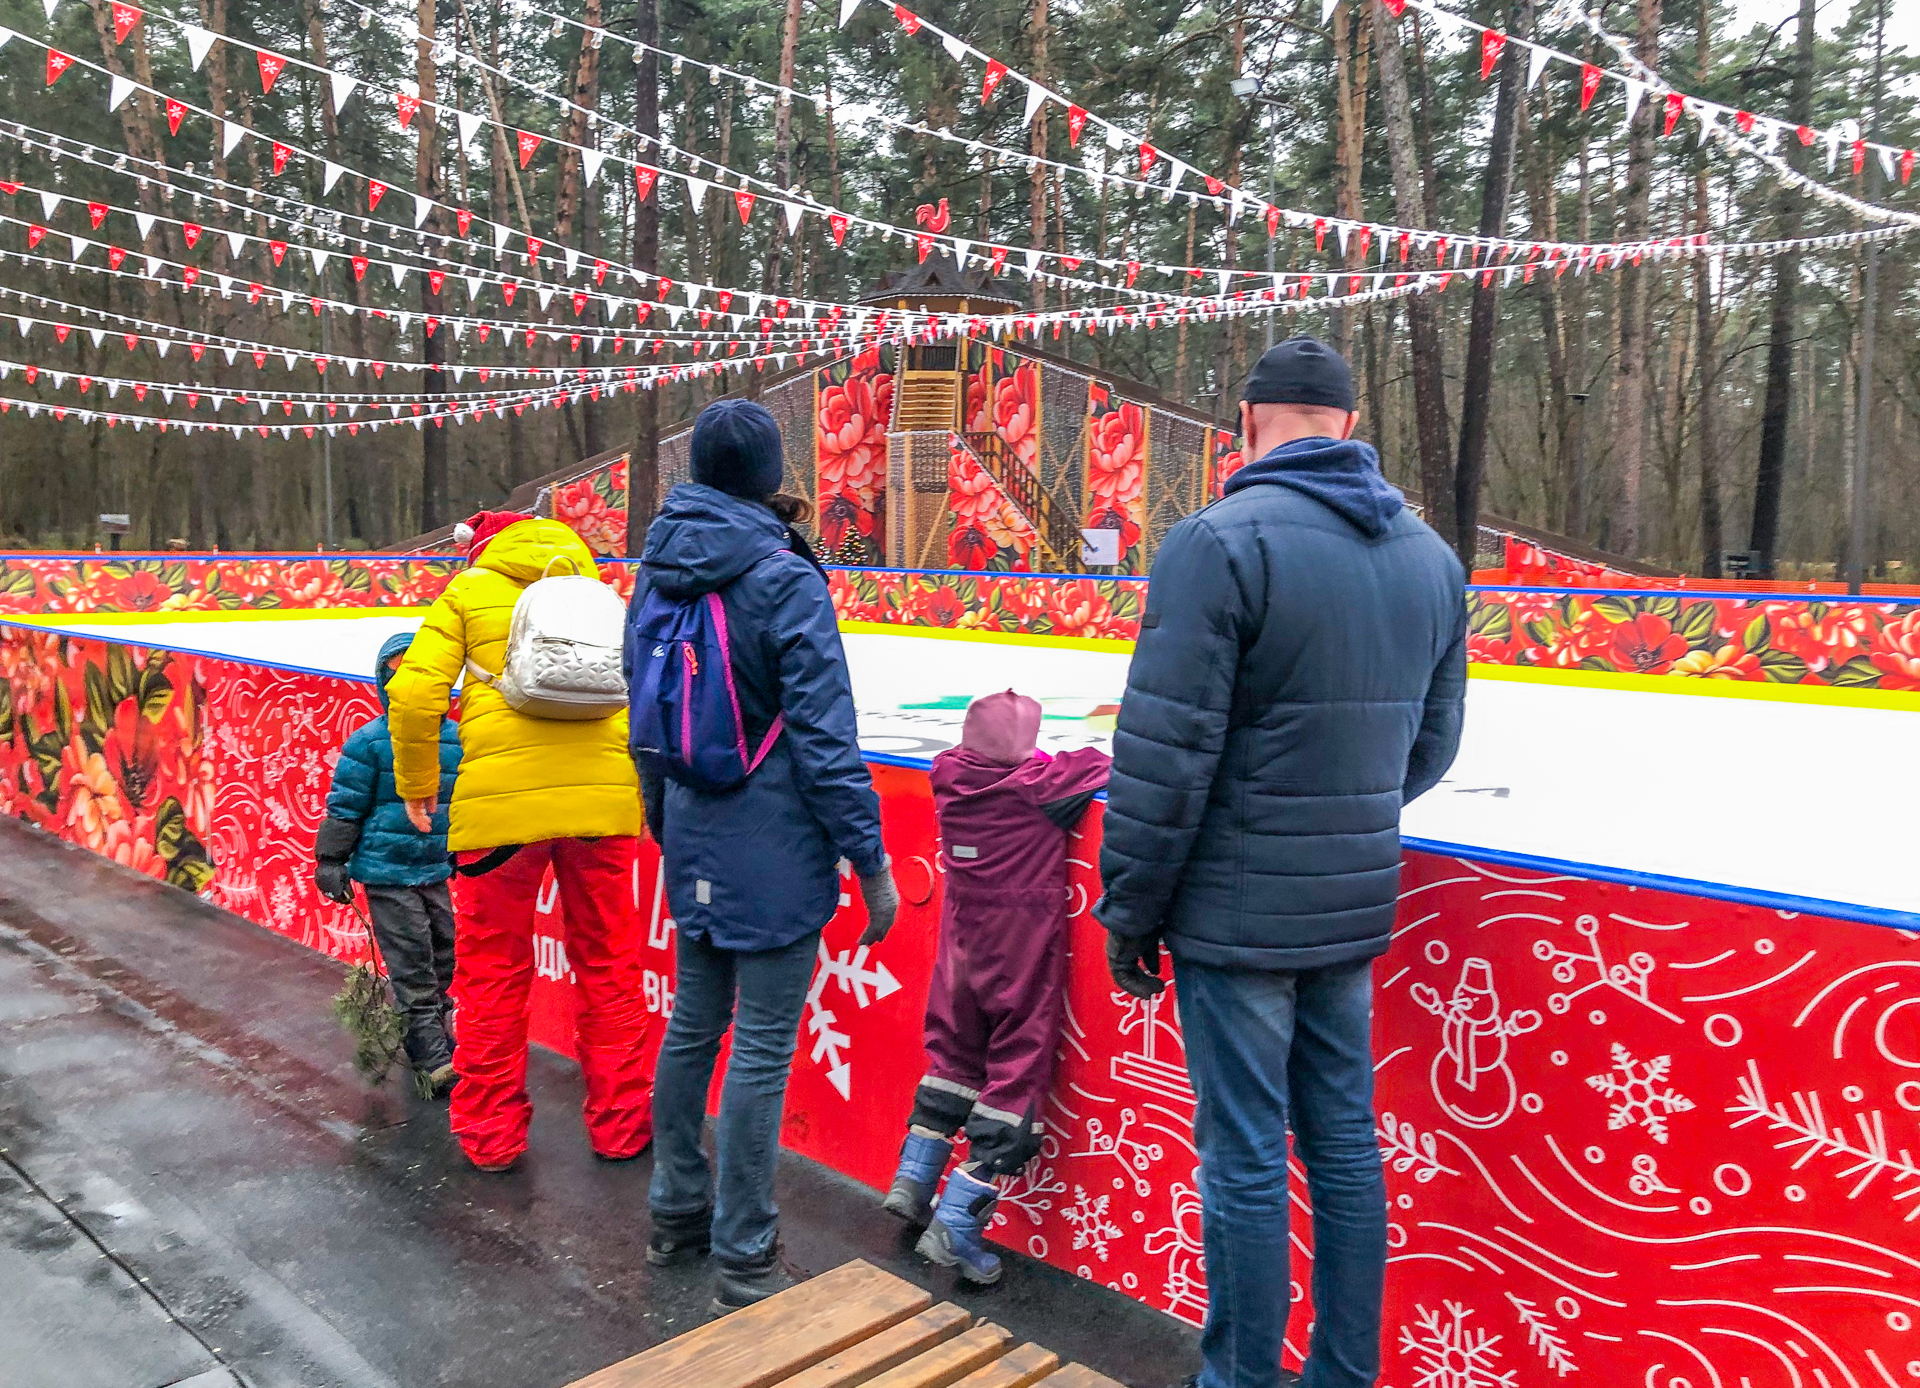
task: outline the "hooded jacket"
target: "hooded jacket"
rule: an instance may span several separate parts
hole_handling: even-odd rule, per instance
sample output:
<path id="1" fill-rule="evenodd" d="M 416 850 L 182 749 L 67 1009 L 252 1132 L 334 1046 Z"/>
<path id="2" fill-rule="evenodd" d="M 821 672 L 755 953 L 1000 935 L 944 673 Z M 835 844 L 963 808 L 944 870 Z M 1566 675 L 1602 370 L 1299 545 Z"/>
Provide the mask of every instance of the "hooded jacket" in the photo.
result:
<path id="1" fill-rule="evenodd" d="M 1234 475 L 1224 498 L 1174 526 L 1159 549 L 1116 732 L 1101 862 L 1105 894 L 1095 913 L 1106 929 L 1129 938 L 1161 933 L 1176 959 L 1224 967 L 1300 969 L 1370 958 L 1386 949 L 1398 899 L 1400 808 L 1438 782 L 1457 752 L 1466 678 L 1464 577 L 1456 556 L 1382 477 L 1371 446 L 1311 437 L 1284 445 Z"/>
<path id="2" fill-rule="evenodd" d="M 326 803 L 327 818 L 354 826 L 358 834 L 346 863 L 350 878 L 369 886 L 425 886 L 445 880 L 450 874 L 446 837 L 449 804 L 462 754 L 457 726 L 449 719 L 442 722 L 438 744 L 440 805 L 434 816 L 432 834 L 420 834 L 409 821 L 394 781 L 393 749 L 385 713 L 351 733 L 341 750 Z M 407 651 L 414 639 L 410 632 L 390 636 L 381 646 L 375 664 L 375 684 L 383 707 L 388 707 L 389 659 Z"/>
<path id="3" fill-rule="evenodd" d="M 884 864 L 878 801 L 857 744 L 855 710 L 844 653 L 825 576 L 807 544 L 766 507 L 698 483 L 674 487 L 648 535 L 628 618 L 627 672 L 632 682 L 635 620 L 651 589 L 680 601 L 718 591 L 726 610 L 731 663 L 749 746 L 757 747 L 776 716 L 784 716 L 784 729 L 758 768 L 733 791 L 710 795 L 648 775 L 647 800 L 663 850 L 667 893 L 677 930 L 729 950 L 758 951 L 782 947 L 823 926 L 836 912 L 842 891 L 836 863 L 844 857 L 861 877 L 876 874 Z"/>
<path id="4" fill-rule="evenodd" d="M 605 719 L 574 721 L 542 719 L 515 711 L 497 690 L 477 680 L 462 688 L 459 733 L 464 755 L 452 796 L 448 848 L 456 853 L 561 838 L 638 835 L 642 826 L 637 777 L 627 751 L 627 714 L 623 711 Z M 595 558 L 571 528 L 554 520 L 528 519 L 510 524 L 487 543 L 472 566 L 456 576 L 433 604 L 389 690 L 394 761 L 398 791 L 406 799 L 432 795 L 439 784 L 435 748 L 453 687 L 470 659 L 487 671 L 503 669 L 512 610 L 524 588 L 546 575 L 597 574 Z"/>

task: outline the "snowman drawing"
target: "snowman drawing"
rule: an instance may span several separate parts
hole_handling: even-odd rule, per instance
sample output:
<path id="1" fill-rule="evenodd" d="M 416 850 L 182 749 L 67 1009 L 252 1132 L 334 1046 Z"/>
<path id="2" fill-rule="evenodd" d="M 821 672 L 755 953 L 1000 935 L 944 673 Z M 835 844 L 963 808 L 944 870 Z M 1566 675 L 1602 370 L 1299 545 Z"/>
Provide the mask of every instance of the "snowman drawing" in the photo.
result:
<path id="1" fill-rule="evenodd" d="M 1469 957 L 1463 964 L 1461 975 L 1450 995 L 1443 998 L 1435 987 L 1422 983 L 1413 985 L 1409 993 L 1419 1007 L 1442 1020 L 1442 1046 L 1433 1059 L 1430 1077 L 1435 1098 L 1452 1119 L 1467 1127 L 1479 1129 L 1496 1127 L 1510 1118 L 1518 1099 L 1517 1083 L 1507 1060 L 1509 1039 L 1537 1030 L 1544 1020 L 1539 1012 L 1524 1008 L 1503 1016 L 1488 960 Z"/>

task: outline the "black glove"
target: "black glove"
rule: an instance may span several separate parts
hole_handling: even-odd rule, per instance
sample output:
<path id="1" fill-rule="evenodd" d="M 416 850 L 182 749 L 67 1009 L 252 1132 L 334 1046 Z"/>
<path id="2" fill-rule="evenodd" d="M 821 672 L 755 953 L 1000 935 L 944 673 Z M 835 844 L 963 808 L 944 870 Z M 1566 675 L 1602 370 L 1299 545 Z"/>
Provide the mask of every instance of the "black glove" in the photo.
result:
<path id="1" fill-rule="evenodd" d="M 322 860 L 315 864 L 315 885 L 322 896 L 341 905 L 349 905 L 354 901 L 353 884 L 348 874 L 346 862 Z"/>
<path id="2" fill-rule="evenodd" d="M 1110 973 L 1116 986 L 1129 995 L 1142 999 L 1150 999 L 1161 993 L 1168 984 L 1160 975 L 1160 938 L 1157 932 L 1141 936 L 1128 937 L 1109 932 L 1107 946 L 1107 958 Z"/>
<path id="3" fill-rule="evenodd" d="M 861 945 L 875 945 L 884 940 L 895 922 L 899 905 L 899 895 L 893 878 L 890 857 L 875 875 L 860 878 L 863 900 L 867 910 L 869 923 L 858 940 Z"/>

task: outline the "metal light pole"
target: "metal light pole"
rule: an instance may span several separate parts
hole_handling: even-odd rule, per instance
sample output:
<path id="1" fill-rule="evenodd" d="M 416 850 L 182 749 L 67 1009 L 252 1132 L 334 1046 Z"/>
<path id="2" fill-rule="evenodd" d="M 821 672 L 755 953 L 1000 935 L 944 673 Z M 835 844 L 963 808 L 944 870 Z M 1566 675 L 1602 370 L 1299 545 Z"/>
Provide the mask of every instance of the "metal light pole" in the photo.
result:
<path id="1" fill-rule="evenodd" d="M 1231 80 L 1230 89 L 1236 96 L 1255 101 L 1271 109 L 1278 109 L 1283 103 L 1262 93 L 1260 80 L 1256 78 L 1242 77 Z M 1277 170 L 1278 132 L 1277 127 L 1271 133 L 1269 141 L 1268 200 L 1270 204 L 1277 204 Z M 1275 268 L 1275 237 L 1269 234 L 1266 250 L 1266 265 L 1270 288 Z M 1275 343 L 1275 311 L 1270 310 L 1266 321 L 1265 346 L 1270 349 Z"/>
<path id="2" fill-rule="evenodd" d="M 1870 483 L 1872 376 L 1876 333 L 1878 241 L 1867 244 L 1864 278 L 1864 303 L 1856 443 L 1852 482 L 1851 509 L 1846 575 L 1850 595 L 1860 595 L 1865 576 Z M 1883 92 L 1884 35 L 1886 0 L 1880 0 L 1877 6 L 1873 106 L 1869 138 L 1878 142 Z M 1866 161 L 1864 196 L 1872 201 L 1875 159 Z"/>

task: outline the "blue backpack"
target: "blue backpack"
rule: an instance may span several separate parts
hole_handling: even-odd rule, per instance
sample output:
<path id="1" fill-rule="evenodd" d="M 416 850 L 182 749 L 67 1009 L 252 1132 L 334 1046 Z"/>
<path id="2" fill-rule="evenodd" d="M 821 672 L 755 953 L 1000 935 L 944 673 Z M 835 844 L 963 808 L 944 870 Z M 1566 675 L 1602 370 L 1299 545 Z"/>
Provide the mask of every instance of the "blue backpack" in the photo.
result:
<path id="1" fill-rule="evenodd" d="M 685 601 L 667 597 L 656 589 L 649 592 L 632 623 L 633 663 L 630 681 L 630 736 L 634 753 L 643 763 L 684 786 L 710 793 L 729 791 L 743 784 L 768 754 L 783 728 L 783 717 L 776 717 L 757 749 L 750 755 L 731 660 L 726 613 L 720 594 L 712 592 Z"/>

